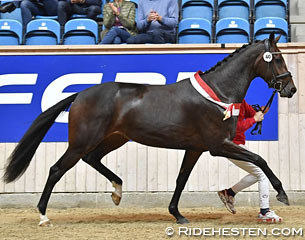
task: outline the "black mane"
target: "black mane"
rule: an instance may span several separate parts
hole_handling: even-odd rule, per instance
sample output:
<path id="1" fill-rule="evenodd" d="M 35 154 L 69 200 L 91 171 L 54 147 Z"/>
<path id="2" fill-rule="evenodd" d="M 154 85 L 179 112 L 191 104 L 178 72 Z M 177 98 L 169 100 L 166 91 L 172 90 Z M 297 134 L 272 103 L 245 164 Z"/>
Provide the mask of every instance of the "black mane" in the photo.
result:
<path id="1" fill-rule="evenodd" d="M 215 65 L 203 73 L 205 74 L 209 73 L 213 71 L 223 63 L 228 61 L 230 59 L 235 55 L 241 51 L 247 48 L 247 47 L 252 45 L 252 43 L 248 43 L 250 44 L 245 44 L 241 47 L 237 49 L 232 53 L 231 53 L 226 57 L 222 60 L 220 61 Z"/>

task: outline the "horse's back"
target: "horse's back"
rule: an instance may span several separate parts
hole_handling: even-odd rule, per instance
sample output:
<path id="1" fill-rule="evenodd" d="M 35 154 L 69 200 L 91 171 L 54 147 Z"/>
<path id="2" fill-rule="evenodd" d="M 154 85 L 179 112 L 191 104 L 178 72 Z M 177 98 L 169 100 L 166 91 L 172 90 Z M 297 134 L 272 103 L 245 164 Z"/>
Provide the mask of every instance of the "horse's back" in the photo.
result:
<path id="1" fill-rule="evenodd" d="M 96 85 L 79 93 L 73 104 L 82 104 L 85 102 L 94 103 L 98 103 L 103 105 L 106 103 L 115 102 L 128 105 L 138 103 L 153 103 L 157 104 L 161 103 L 165 103 L 168 101 L 172 102 L 169 104 L 174 104 L 174 100 L 178 98 L 187 98 L 190 94 L 186 93 L 187 89 L 186 85 L 190 85 L 186 82 L 183 84 L 182 82 L 168 85 L 152 85 L 140 84 L 128 83 L 109 82 L 97 85 Z"/>

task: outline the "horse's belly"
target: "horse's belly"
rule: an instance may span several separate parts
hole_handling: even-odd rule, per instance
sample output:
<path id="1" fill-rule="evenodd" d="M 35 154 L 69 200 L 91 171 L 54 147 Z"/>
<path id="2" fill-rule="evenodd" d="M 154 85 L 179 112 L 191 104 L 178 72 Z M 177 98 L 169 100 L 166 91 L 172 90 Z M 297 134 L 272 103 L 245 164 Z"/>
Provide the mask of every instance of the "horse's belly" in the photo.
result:
<path id="1" fill-rule="evenodd" d="M 142 131 L 138 132 L 134 131 L 128 134 L 127 134 L 129 138 L 136 142 L 149 146 L 156 147 L 174 149 L 184 149 L 203 150 L 207 148 L 204 142 L 199 135 L 195 134 L 190 135 L 186 132 L 182 133 L 178 131 L 154 132 L 148 132 Z"/>

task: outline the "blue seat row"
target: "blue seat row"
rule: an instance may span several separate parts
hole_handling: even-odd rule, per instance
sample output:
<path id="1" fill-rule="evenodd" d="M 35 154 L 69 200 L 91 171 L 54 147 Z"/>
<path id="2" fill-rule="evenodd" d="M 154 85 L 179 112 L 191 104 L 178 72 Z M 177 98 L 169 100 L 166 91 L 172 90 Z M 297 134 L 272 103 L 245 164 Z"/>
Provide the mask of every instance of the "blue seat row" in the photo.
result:
<path id="1" fill-rule="evenodd" d="M 225 18 L 229 18 L 233 17 L 242 18 L 251 22 L 257 19 L 265 17 L 277 17 L 282 18 L 288 20 L 288 9 L 287 0 L 219 0 L 214 2 L 214 0 L 182 0 L 181 9 L 181 15 L 182 19 L 191 18 L 203 18 L 211 22 Z"/>
<path id="2" fill-rule="evenodd" d="M 98 25 L 96 21 L 90 19 L 82 18 L 78 19 L 73 19 L 69 21 L 65 24 L 64 33 L 62 37 L 60 35 L 60 27 L 59 23 L 55 20 L 51 19 L 36 19 L 31 21 L 27 26 L 26 32 L 24 35 L 24 39 L 22 39 L 22 26 L 20 22 L 15 20 L 9 19 L 0 19 L 0 45 L 16 45 L 24 43 L 26 45 L 53 45 L 60 44 L 62 38 L 62 43 L 66 45 L 92 44 L 96 44 L 98 41 Z"/>
<path id="3" fill-rule="evenodd" d="M 59 23 L 55 20 L 51 19 L 37 19 L 31 21 L 28 26 L 22 42 L 22 26 L 17 20 L 0 20 L 0 45 L 17 45 L 23 43 L 27 45 L 54 45 L 59 44 L 61 39 Z M 251 28 L 249 22 L 241 18 L 225 18 L 217 21 L 215 28 L 215 38 L 217 43 L 246 43 L 251 41 Z M 64 33 L 62 37 L 62 43 L 67 45 L 80 44 L 96 44 L 98 41 L 98 26 L 96 22 L 90 19 L 79 18 L 81 19 L 73 19 L 67 22 L 65 26 Z M 178 31 L 178 43 L 211 43 L 214 37 L 211 23 L 205 19 L 199 18 L 188 18 L 180 21 Z M 270 18 L 261 18 L 255 21 L 253 35 L 255 40 L 261 40 L 267 37 L 270 32 L 275 32 L 284 36 L 279 41 L 284 42 L 288 42 L 288 24 L 284 19 L 272 17 Z"/>
<path id="4" fill-rule="evenodd" d="M 257 40 L 262 40 L 268 37 L 271 32 L 275 32 L 277 34 L 282 34 L 280 42 L 288 42 L 288 25 L 287 21 L 281 18 L 273 17 L 259 18 L 254 24 L 252 29 L 250 23 L 244 19 L 240 18 L 225 18 L 218 21 L 215 26 L 215 34 L 213 31 L 212 24 L 208 20 L 200 18 L 194 18 L 182 19 L 179 24 L 178 33 L 178 43 L 209 43 L 213 42 L 213 38 L 216 43 L 246 43 Z M 253 39 L 250 37 L 253 36 Z"/>
<path id="5" fill-rule="evenodd" d="M 213 42 L 220 43 L 245 43 L 262 39 L 272 31 L 282 34 L 281 42 L 287 42 L 289 39 L 288 12 L 287 0 L 220 0 L 216 1 L 210 0 L 182 0 L 182 20 L 179 25 L 178 32 L 178 43 L 209 43 Z M 198 18 L 200 18 L 206 21 L 202 21 Z"/>

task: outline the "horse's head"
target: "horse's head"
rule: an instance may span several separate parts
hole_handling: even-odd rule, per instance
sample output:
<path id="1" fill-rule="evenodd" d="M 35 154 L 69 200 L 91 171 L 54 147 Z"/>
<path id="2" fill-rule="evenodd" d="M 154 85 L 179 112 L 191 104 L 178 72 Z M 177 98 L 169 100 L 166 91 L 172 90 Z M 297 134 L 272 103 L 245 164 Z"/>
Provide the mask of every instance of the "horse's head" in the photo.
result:
<path id="1" fill-rule="evenodd" d="M 288 70 L 285 62 L 280 51 L 277 46 L 277 42 L 280 40 L 280 35 L 274 39 L 274 33 L 270 33 L 269 39 L 265 39 L 262 43 L 264 44 L 264 53 L 260 54 L 256 62 L 256 71 L 257 75 L 263 78 L 271 88 L 273 88 L 279 92 L 281 97 L 286 97 L 291 98 L 297 90 L 294 84 L 291 74 Z"/>

